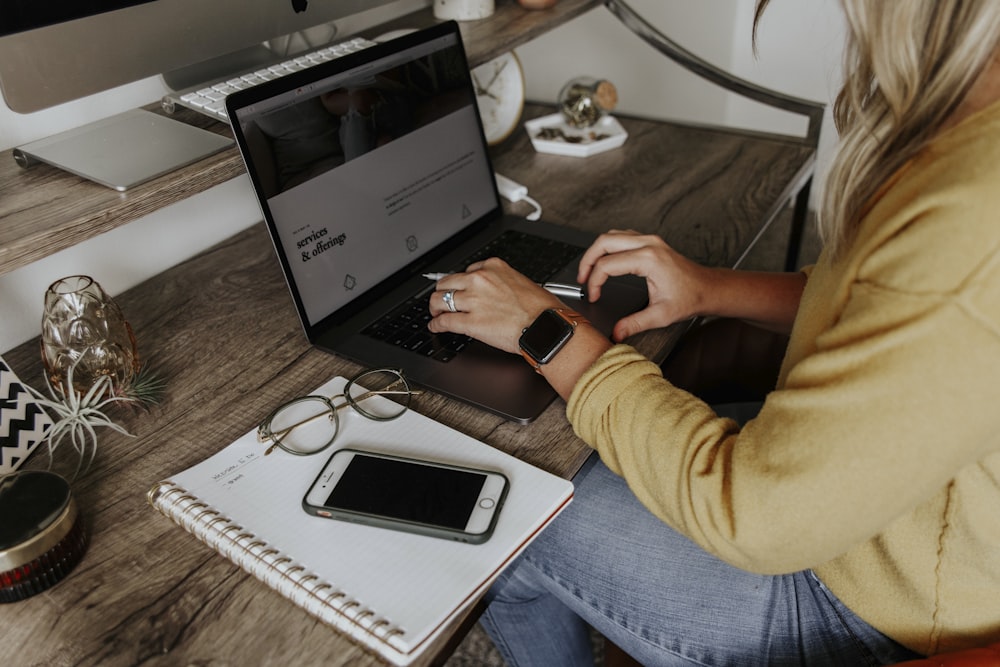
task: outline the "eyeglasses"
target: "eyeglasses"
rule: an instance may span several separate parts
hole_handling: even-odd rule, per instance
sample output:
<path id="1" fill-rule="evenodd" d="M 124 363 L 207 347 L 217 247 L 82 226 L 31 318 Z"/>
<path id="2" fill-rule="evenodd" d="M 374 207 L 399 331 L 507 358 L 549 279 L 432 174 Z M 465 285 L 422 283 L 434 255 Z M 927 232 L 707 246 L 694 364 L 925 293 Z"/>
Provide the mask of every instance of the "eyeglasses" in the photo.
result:
<path id="1" fill-rule="evenodd" d="M 389 421 L 400 417 L 408 408 L 413 396 L 422 393 L 411 389 L 401 371 L 396 369 L 376 369 L 361 373 L 348 381 L 342 393 L 330 397 L 312 395 L 296 398 L 278 407 L 259 424 L 256 437 L 260 443 L 272 442 L 265 455 L 270 454 L 276 447 L 295 455 L 311 455 L 324 450 L 333 444 L 340 430 L 339 410 L 348 406 L 366 418 L 376 421 Z M 391 397 L 397 400 L 385 399 L 368 400 L 377 397 Z"/>

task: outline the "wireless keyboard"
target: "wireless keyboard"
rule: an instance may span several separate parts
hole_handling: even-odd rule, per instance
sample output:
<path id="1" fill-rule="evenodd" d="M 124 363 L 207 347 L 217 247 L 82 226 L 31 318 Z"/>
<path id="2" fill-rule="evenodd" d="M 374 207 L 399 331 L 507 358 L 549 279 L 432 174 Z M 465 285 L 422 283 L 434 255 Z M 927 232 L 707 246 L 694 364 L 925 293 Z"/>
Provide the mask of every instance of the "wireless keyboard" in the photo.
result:
<path id="1" fill-rule="evenodd" d="M 374 41 L 359 37 L 297 56 L 291 59 L 276 63 L 268 67 L 242 73 L 213 84 L 204 84 L 166 95 L 161 100 L 162 108 L 169 113 L 173 113 L 178 104 L 227 123 L 229 122 L 225 107 L 226 97 L 233 92 L 251 87 L 273 79 L 323 63 L 374 45 Z"/>

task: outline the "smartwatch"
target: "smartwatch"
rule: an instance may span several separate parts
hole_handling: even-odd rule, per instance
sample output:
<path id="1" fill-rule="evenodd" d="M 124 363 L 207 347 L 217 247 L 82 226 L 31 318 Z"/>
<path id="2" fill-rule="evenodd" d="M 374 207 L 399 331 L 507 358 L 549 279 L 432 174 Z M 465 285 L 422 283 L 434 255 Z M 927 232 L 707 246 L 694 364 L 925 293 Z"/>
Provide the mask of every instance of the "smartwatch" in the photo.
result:
<path id="1" fill-rule="evenodd" d="M 577 326 L 588 321 L 581 315 L 566 308 L 555 308 L 545 310 L 535 319 L 533 323 L 524 329 L 519 340 L 519 348 L 522 355 L 537 372 L 541 372 L 541 366 L 550 362 L 572 337 Z"/>

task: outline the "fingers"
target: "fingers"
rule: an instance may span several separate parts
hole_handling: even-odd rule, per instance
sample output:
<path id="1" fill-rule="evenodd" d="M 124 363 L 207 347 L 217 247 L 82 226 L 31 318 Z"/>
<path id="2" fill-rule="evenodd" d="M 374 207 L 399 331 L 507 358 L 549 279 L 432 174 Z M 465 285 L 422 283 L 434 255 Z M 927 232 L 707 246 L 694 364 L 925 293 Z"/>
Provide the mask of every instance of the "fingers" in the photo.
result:
<path id="1" fill-rule="evenodd" d="M 431 319 L 428 323 L 428 330 L 434 333 L 440 333 L 449 332 L 468 335 L 472 335 L 476 319 L 472 317 L 474 300 L 470 291 L 458 289 L 438 289 L 431 293 L 429 300 L 429 307 Z M 448 306 L 449 299 L 454 309 Z M 450 294 L 450 299 L 446 296 Z"/>
<path id="2" fill-rule="evenodd" d="M 470 264 L 466 269 L 466 273 L 469 273 L 481 270 L 486 267 L 488 262 L 489 262 L 498 266 L 509 266 L 505 261 L 498 258 L 488 258 L 487 260 L 483 260 Z"/>
<path id="3" fill-rule="evenodd" d="M 461 308 L 460 303 L 464 300 L 468 301 L 468 292 L 473 288 L 476 281 L 483 276 L 473 277 L 473 273 L 484 268 L 485 262 L 478 262 L 469 266 L 465 273 L 457 273 L 446 276 L 437 282 L 436 289 L 429 298 L 429 304 L 432 315 L 437 315 L 443 313 L 468 312 L 470 308 Z"/>
<path id="4" fill-rule="evenodd" d="M 643 235 L 631 230 L 613 230 L 600 236 L 584 254 L 581 259 L 576 282 L 587 285 L 587 293 L 592 303 L 600 297 L 601 288 L 610 276 L 631 274 L 636 275 L 647 275 L 640 271 L 639 256 L 632 254 L 636 251 L 644 249 L 661 249 L 666 247 L 666 243 L 656 235 Z"/>
<path id="5" fill-rule="evenodd" d="M 677 317 L 669 303 L 651 304 L 645 308 L 622 318 L 614 325 L 611 337 L 616 342 L 622 342 L 630 337 L 646 331 L 662 328 L 677 322 Z"/>
<path id="6" fill-rule="evenodd" d="M 651 322 L 647 309 L 632 314 L 621 319 L 614 325 L 611 338 L 617 343 L 623 342 L 631 336 L 635 335 L 644 331 L 657 328 L 656 324 Z"/>
<path id="7" fill-rule="evenodd" d="M 522 329 L 546 308 L 563 306 L 557 298 L 499 259 L 493 258 L 470 265 L 466 272 L 448 276 L 440 280 L 430 295 L 428 305 L 432 318 L 428 324 L 429 330 L 435 333 L 448 332 L 465 334 L 504 350 L 517 352 L 517 341 Z"/>
<path id="8" fill-rule="evenodd" d="M 463 298 L 461 293 L 469 291 L 474 281 L 469 275 L 474 272 L 482 270 L 486 265 L 486 260 L 472 264 L 468 267 L 465 273 L 457 273 L 448 275 L 436 282 L 436 289 L 429 298 L 429 305 L 432 315 L 436 316 L 442 313 L 453 313 L 464 311 L 459 306 L 459 301 Z M 502 260 L 496 260 L 505 266 Z"/>
<path id="9" fill-rule="evenodd" d="M 577 282 L 581 284 L 585 284 L 589 278 L 594 265 L 601 257 L 615 251 L 613 248 L 620 239 L 614 238 L 618 236 L 635 234 L 632 232 L 615 230 L 611 230 L 597 238 L 585 252 L 580 261 L 578 271 Z"/>
<path id="10" fill-rule="evenodd" d="M 470 315 L 460 311 L 456 313 L 444 312 L 436 315 L 428 322 L 427 327 L 428 331 L 435 334 L 446 333 L 451 333 L 465 335 L 472 335 Z"/>
<path id="11" fill-rule="evenodd" d="M 590 301 L 594 303 L 600 296 L 602 287 L 611 276 L 634 275 L 649 278 L 671 251 L 662 239 L 654 235 L 640 235 L 634 232 L 613 232 L 601 236 L 587 252 L 581 262 L 577 281 L 585 285 Z"/>
<path id="12" fill-rule="evenodd" d="M 461 305 L 465 290 L 457 289 L 438 289 L 431 293 L 428 302 L 432 316 L 449 313 L 456 313 L 463 312 Z"/>

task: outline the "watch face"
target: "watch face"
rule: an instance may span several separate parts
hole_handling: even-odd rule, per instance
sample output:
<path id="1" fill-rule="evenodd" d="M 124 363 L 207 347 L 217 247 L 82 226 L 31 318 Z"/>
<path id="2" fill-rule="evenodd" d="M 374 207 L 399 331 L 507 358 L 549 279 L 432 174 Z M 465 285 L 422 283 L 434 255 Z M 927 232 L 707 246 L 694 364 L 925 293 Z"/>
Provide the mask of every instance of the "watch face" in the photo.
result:
<path id="1" fill-rule="evenodd" d="M 552 310 L 546 310 L 528 327 L 524 330 L 519 342 L 522 349 L 537 362 L 541 364 L 548 363 L 570 338 L 573 334 L 574 328 L 572 324 Z"/>
<path id="2" fill-rule="evenodd" d="M 519 122 L 523 108 L 525 94 L 523 74 L 519 60 L 513 52 L 508 52 L 472 70 L 472 78 L 476 93 L 476 97 L 487 140 L 490 145 L 495 145 L 511 134 Z"/>

